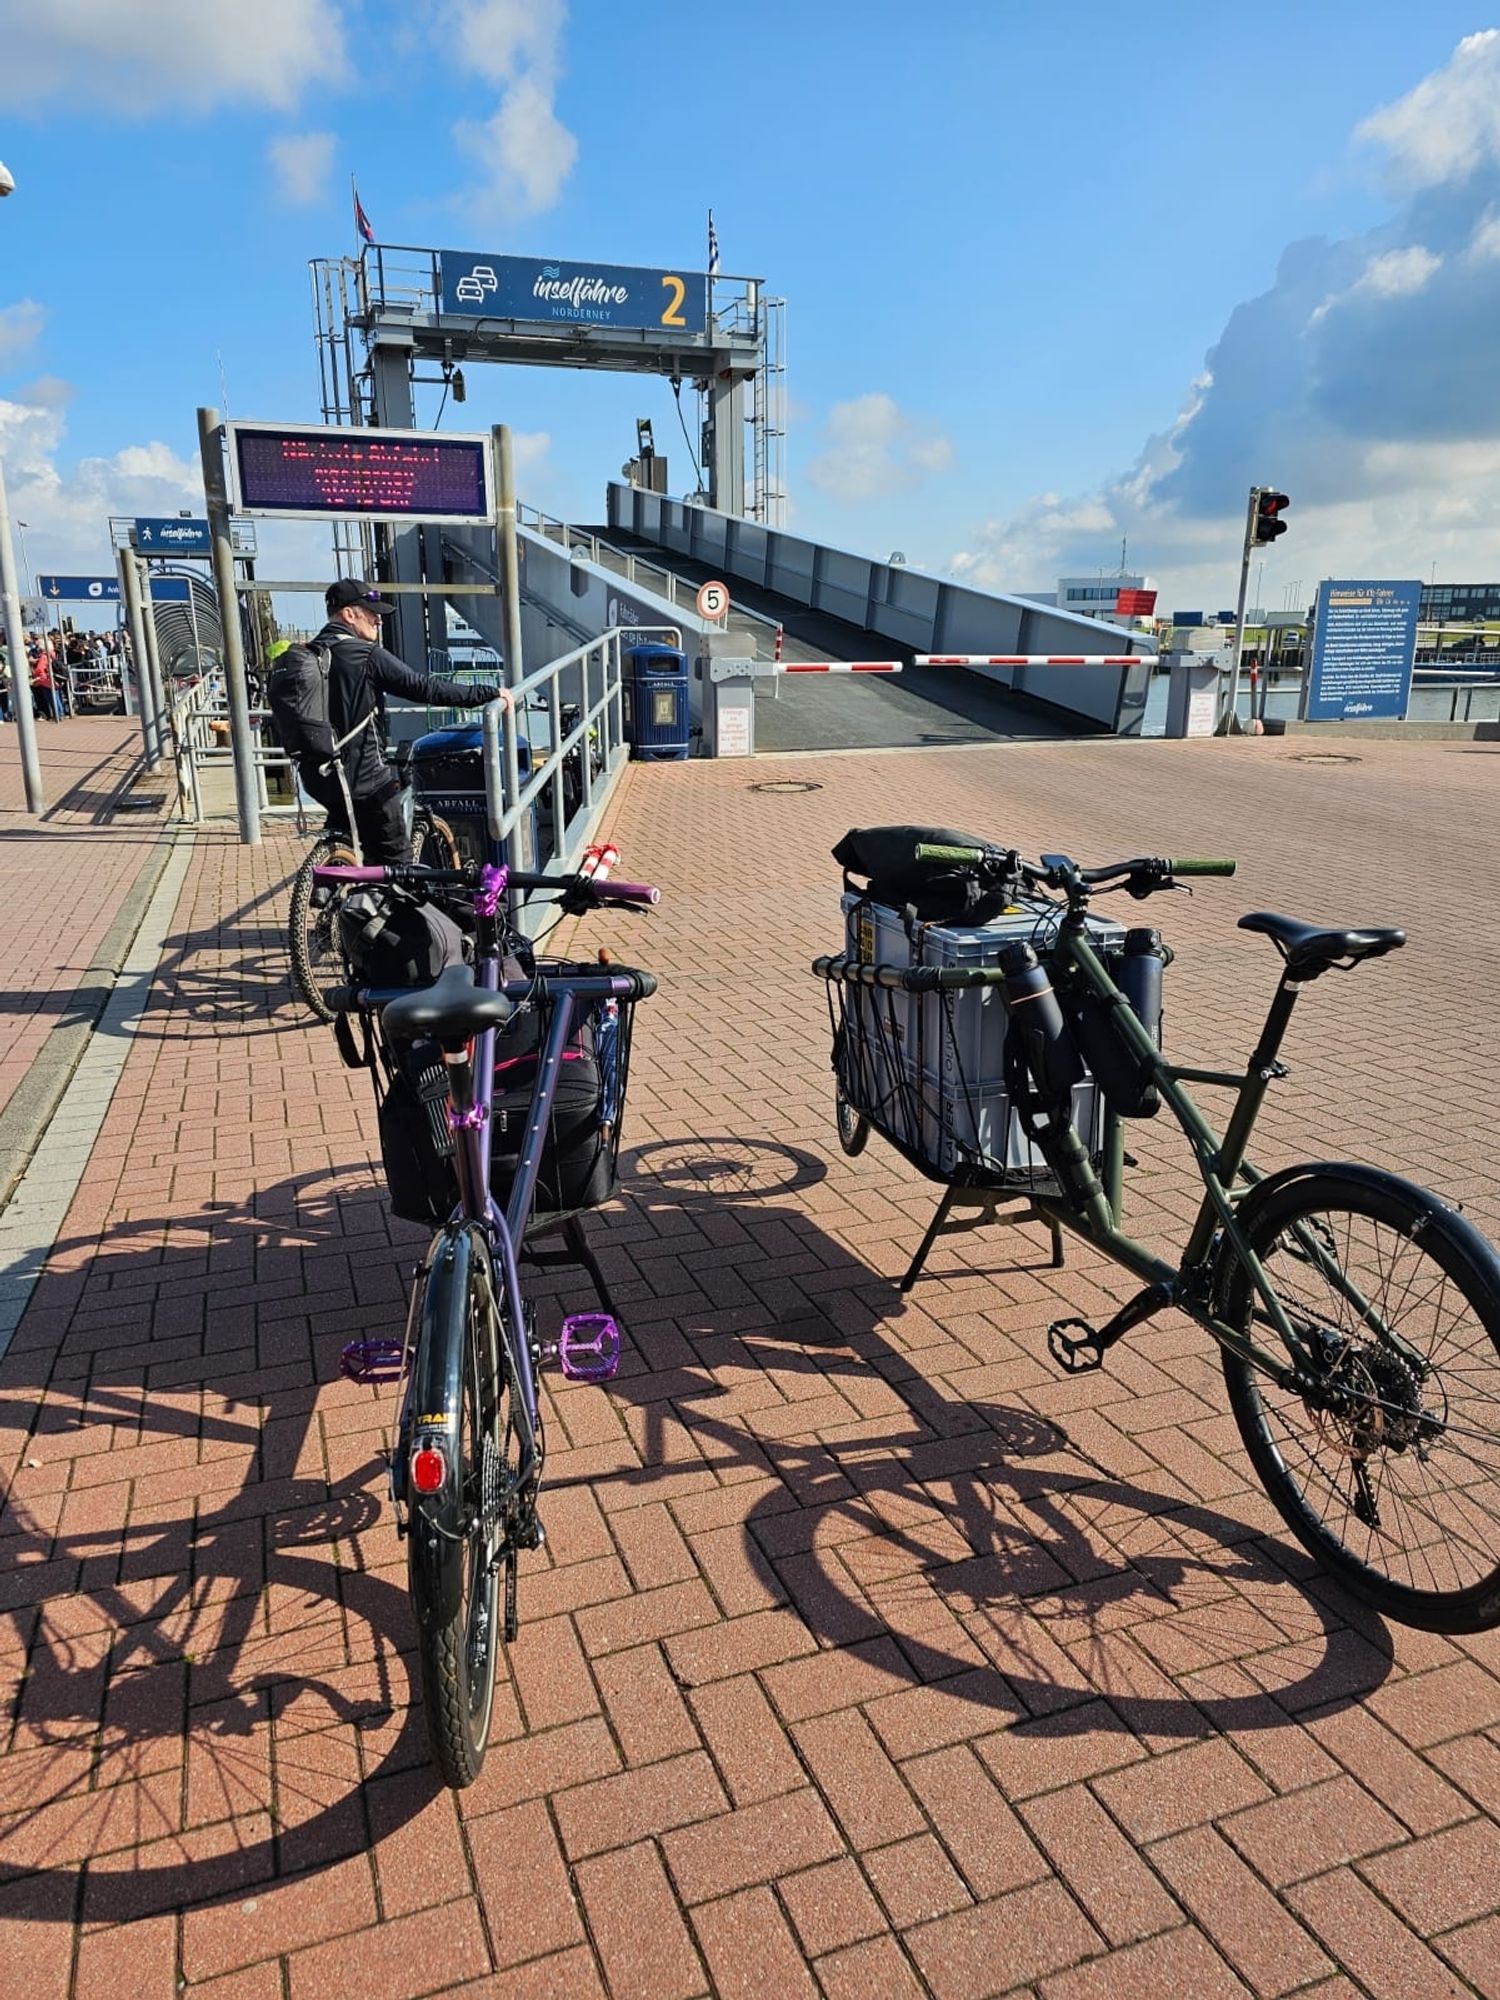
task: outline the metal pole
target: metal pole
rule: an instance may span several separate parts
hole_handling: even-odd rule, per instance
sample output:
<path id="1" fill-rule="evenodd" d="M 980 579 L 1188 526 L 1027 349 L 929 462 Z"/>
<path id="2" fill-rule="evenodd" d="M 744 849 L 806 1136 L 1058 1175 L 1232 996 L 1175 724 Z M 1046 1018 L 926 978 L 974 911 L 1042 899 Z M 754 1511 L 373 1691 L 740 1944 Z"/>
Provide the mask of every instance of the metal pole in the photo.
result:
<path id="1" fill-rule="evenodd" d="M 498 567 L 502 600 L 502 626 L 505 654 L 504 667 L 507 687 L 516 687 L 523 677 L 519 560 L 511 437 L 508 425 L 496 425 L 493 434 L 496 474 L 496 524 Z"/>
<path id="2" fill-rule="evenodd" d="M 137 557 L 138 588 L 146 647 L 147 670 L 151 681 L 156 746 L 158 759 L 166 747 L 168 728 L 167 704 L 160 662 L 160 654 L 156 628 L 150 570 L 144 560 Z"/>
<path id="3" fill-rule="evenodd" d="M 1249 570 L 1257 503 L 1262 488 L 1252 487 L 1249 494 L 1237 604 L 1229 702 L 1222 725 L 1227 733 L 1237 729 L 1237 702 L 1244 633 L 1244 620 Z"/>
<path id="4" fill-rule="evenodd" d="M 46 802 L 37 751 L 29 667 L 24 640 L 3 463 L 0 463 L 0 604 L 9 661 L 11 706 L 20 750 L 26 809 L 36 816 L 43 812 Z"/>
<path id="5" fill-rule="evenodd" d="M 251 845 L 261 844 L 260 816 L 256 788 L 245 663 L 233 553 L 229 533 L 229 504 L 224 473 L 222 434 L 218 410 L 199 406 L 198 420 L 207 514 L 211 531 L 213 571 L 219 599 L 223 629 L 225 677 L 229 700 L 231 740 L 241 842 Z"/>
<path id="6" fill-rule="evenodd" d="M 153 686 L 148 666 L 138 574 L 133 552 L 127 547 L 116 552 L 129 635 L 146 768 L 155 772 L 159 761 L 159 738 Z"/>

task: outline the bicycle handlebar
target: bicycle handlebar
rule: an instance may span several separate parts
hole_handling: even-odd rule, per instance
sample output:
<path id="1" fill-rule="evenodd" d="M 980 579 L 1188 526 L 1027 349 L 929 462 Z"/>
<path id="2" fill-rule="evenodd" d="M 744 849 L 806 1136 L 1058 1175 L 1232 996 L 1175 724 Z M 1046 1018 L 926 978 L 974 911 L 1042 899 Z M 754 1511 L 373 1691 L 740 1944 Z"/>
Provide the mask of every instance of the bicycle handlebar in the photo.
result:
<path id="1" fill-rule="evenodd" d="M 1228 859 L 1140 857 L 1093 868 L 1079 868 L 1064 856 L 1045 856 L 1040 865 L 1024 862 L 1019 865 L 1022 878 L 1033 886 L 1067 888 L 1070 882 L 1093 885 L 1121 878 L 1136 878 L 1132 886 L 1142 895 L 1157 887 L 1168 887 L 1175 876 L 1206 877 L 1231 877 L 1236 871 L 1236 861 Z M 917 859 L 953 866 L 978 866 L 997 858 L 993 851 L 978 847 L 919 842 L 915 851 Z"/>
<path id="2" fill-rule="evenodd" d="M 539 974 L 523 980 L 503 983 L 498 990 L 507 997 L 519 1002 L 546 996 L 551 989 L 568 990 L 578 999 L 639 1001 L 651 998 L 659 988 L 655 975 L 639 969 L 612 966 L 595 974 Z M 343 984 L 324 989 L 322 998 L 333 1012 L 379 1011 L 391 1003 L 423 989 L 408 987 L 380 988 Z"/>
<path id="3" fill-rule="evenodd" d="M 408 888 L 476 888 L 479 882 L 476 869 L 431 869 L 415 864 L 394 867 L 334 864 L 315 868 L 312 879 L 321 886 L 365 884 L 385 884 Z M 611 902 L 638 907 L 655 907 L 661 899 L 658 887 L 574 874 L 566 876 L 515 871 L 508 874 L 508 886 L 526 892 L 548 892 L 561 895 L 583 895 L 602 904 Z"/>

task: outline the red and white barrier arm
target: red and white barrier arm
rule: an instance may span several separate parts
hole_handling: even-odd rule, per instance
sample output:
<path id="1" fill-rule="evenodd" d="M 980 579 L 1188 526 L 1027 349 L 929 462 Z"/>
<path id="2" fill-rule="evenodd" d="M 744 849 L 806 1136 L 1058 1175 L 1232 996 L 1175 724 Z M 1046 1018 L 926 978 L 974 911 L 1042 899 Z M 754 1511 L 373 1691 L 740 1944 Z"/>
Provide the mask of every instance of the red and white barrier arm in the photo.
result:
<path id="1" fill-rule="evenodd" d="M 1159 655 L 976 655 L 954 656 L 916 655 L 913 664 L 921 666 L 1095 666 L 1158 665 Z"/>
<path id="2" fill-rule="evenodd" d="M 898 673 L 902 671 L 902 662 L 893 660 L 848 662 L 830 661 L 788 661 L 782 660 L 775 670 L 785 674 L 810 673 Z"/>

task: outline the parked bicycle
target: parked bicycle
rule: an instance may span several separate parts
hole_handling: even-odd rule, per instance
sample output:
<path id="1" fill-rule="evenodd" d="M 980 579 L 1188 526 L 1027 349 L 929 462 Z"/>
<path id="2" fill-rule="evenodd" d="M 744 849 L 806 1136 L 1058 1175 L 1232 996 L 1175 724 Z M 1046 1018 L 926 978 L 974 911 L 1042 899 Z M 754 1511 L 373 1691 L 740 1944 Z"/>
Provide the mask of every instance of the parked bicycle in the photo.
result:
<path id="1" fill-rule="evenodd" d="M 1198 877 L 1232 875 L 1233 861 L 1136 858 L 1087 869 L 1058 854 L 1028 864 L 1011 850 L 925 841 L 914 849 L 918 866 L 966 872 L 1030 931 L 1001 947 L 996 964 L 881 963 L 865 949 L 816 960 L 813 970 L 830 982 L 839 1137 L 847 1153 L 859 1152 L 872 1124 L 933 1177 L 931 1077 L 912 1073 L 893 996 L 938 1009 L 934 1058 L 943 1077 L 962 1076 L 952 1025 L 954 1000 L 968 989 L 998 988 L 1004 1007 L 1004 1106 L 987 1148 L 970 1137 L 942 1166 L 954 1185 L 1023 1198 L 1054 1233 L 1075 1232 L 1134 1275 L 1143 1288 L 1101 1327 L 1068 1317 L 1050 1326 L 1048 1349 L 1066 1372 L 1099 1368 L 1116 1342 L 1166 1308 L 1183 1310 L 1218 1342 L 1229 1400 L 1256 1474 L 1292 1533 L 1355 1596 L 1398 1621 L 1441 1632 L 1476 1632 L 1500 1625 L 1500 1258 L 1455 1206 L 1372 1165 L 1317 1161 L 1262 1176 L 1245 1156 L 1269 1084 L 1286 1074 L 1278 1055 L 1300 992 L 1330 970 L 1346 970 L 1402 947 L 1405 933 L 1388 927 L 1327 928 L 1265 911 L 1242 917 L 1240 928 L 1270 936 L 1284 964 L 1268 1015 L 1243 1073 L 1170 1064 L 1158 1045 L 1161 951 L 1146 946 L 1154 977 L 1100 939 L 1090 899 L 1116 889 L 1142 901 Z M 1149 1116 L 1164 1103 L 1183 1132 L 1205 1190 L 1202 1204 L 1176 1264 L 1154 1254 L 1121 1230 L 1125 1117 Z M 1209 1126 L 1185 1085 L 1229 1087 L 1238 1093 L 1223 1135 Z M 1101 1136 L 1078 1125 L 1089 1076 L 1104 1099 Z M 941 1207 L 907 1282 L 944 1220 Z"/>
<path id="2" fill-rule="evenodd" d="M 381 1129 L 389 1179 L 403 1170 L 395 1155 L 415 1153 L 436 1213 L 447 1212 L 418 1275 L 403 1341 L 352 1342 L 343 1361 L 356 1380 L 401 1382 L 389 1487 L 400 1533 L 405 1536 L 423 1703 L 433 1758 L 446 1785 L 464 1788 L 479 1776 L 487 1747 L 499 1642 L 517 1636 L 517 1558 L 544 1541 L 538 1506 L 545 1457 L 537 1370 L 554 1359 L 569 1380 L 603 1383 L 618 1367 L 621 1334 L 602 1275 L 577 1234 L 577 1212 L 614 1193 L 634 1003 L 656 991 L 651 974 L 622 968 L 541 961 L 507 914 L 507 894 L 557 896 L 567 915 L 610 904 L 640 909 L 658 901 L 656 889 L 587 876 L 526 875 L 491 866 L 444 870 L 334 865 L 315 869 L 318 885 L 387 884 L 439 899 L 456 891 L 471 903 L 478 969 L 451 965 L 427 988 L 404 992 L 346 988 L 329 993 L 328 1006 L 361 1017 L 368 1038 L 382 1040 L 370 1063 L 387 1085 Z M 570 1231 L 569 1250 L 593 1277 L 603 1311 L 567 1315 L 557 1340 L 543 1347 L 518 1260 L 529 1235 L 556 1225 Z M 564 1114 L 565 1085 L 584 1063 L 591 1065 L 588 1116 Z M 592 1135 L 582 1166 L 575 1155 L 583 1132 Z"/>
<path id="3" fill-rule="evenodd" d="M 293 881 L 289 918 L 289 958 L 293 991 L 321 1022 L 331 1023 L 336 1017 L 324 998 L 327 987 L 348 977 L 338 918 L 346 891 L 334 882 L 319 884 L 315 878 L 319 869 L 360 866 L 362 859 L 351 805 L 346 814 L 348 832 L 326 825 L 299 867 Z M 458 867 L 461 859 L 456 839 L 448 822 L 406 790 L 402 800 L 416 861 L 426 867 L 449 869 Z"/>

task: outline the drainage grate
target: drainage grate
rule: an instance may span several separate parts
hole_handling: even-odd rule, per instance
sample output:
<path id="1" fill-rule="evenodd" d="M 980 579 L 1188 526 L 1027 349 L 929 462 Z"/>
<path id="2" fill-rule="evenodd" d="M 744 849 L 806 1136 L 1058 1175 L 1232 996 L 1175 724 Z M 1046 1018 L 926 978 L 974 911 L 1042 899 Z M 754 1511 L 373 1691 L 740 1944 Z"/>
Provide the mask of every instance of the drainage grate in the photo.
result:
<path id="1" fill-rule="evenodd" d="M 1302 764 L 1321 765 L 1354 765 L 1364 761 L 1358 754 L 1326 751 L 1300 753 L 1294 756 L 1292 760 Z"/>
<path id="2" fill-rule="evenodd" d="M 791 794 L 816 792 L 823 788 L 820 782 L 804 780 L 779 780 L 758 782 L 749 785 L 748 789 L 757 794 Z"/>

